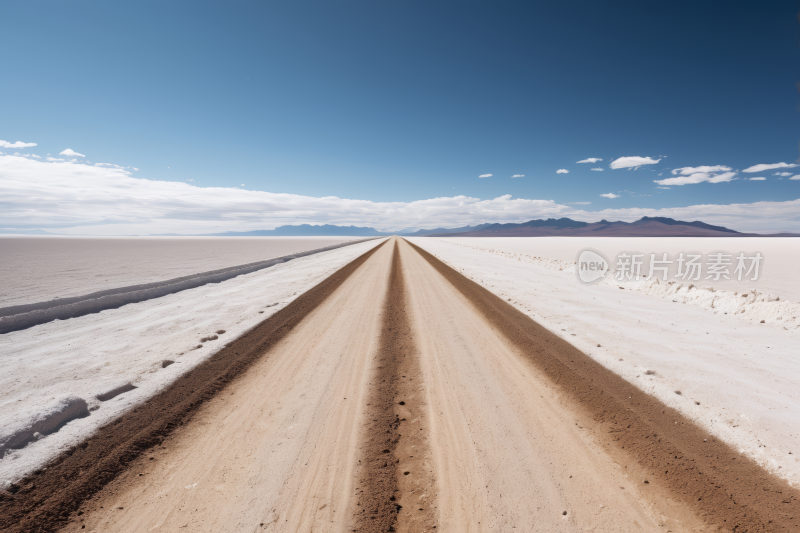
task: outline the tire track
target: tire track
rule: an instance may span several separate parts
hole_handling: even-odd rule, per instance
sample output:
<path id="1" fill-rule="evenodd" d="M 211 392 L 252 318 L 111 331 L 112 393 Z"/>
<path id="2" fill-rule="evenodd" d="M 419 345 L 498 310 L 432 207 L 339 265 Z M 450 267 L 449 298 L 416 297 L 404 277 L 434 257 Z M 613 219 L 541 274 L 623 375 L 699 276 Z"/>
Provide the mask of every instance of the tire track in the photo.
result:
<path id="1" fill-rule="evenodd" d="M 598 443 L 608 443 L 608 452 L 620 461 L 647 473 L 647 477 L 638 483 L 653 483 L 666 489 L 669 496 L 688 506 L 711 527 L 726 531 L 771 532 L 800 532 L 800 501 L 797 490 L 784 481 L 769 474 L 755 463 L 718 440 L 675 411 L 632 385 L 481 286 L 455 271 L 421 248 L 409 243 L 415 250 L 468 300 L 485 320 L 506 339 L 573 404 L 594 420 L 593 432 Z"/>
<path id="2" fill-rule="evenodd" d="M 411 531 L 416 532 L 428 531 L 436 527 L 434 502 L 435 494 L 427 444 L 425 404 L 422 377 L 407 310 L 405 280 L 397 241 L 395 238 L 386 300 L 383 309 L 383 323 L 373 379 L 374 386 L 370 394 L 364 432 L 365 438 L 359 477 L 354 531 L 363 532 Z"/>
<path id="3" fill-rule="evenodd" d="M 158 395 L 101 429 L 93 436 L 63 453 L 42 470 L 21 481 L 9 491 L 0 492 L 0 530 L 10 532 L 45 532 L 56 531 L 68 523 L 72 513 L 112 481 L 140 456 L 157 445 L 188 421 L 201 406 L 216 395 L 290 333 L 299 323 L 322 303 L 380 248 L 381 244 L 357 258 L 223 349 L 208 360 L 180 378 Z"/>

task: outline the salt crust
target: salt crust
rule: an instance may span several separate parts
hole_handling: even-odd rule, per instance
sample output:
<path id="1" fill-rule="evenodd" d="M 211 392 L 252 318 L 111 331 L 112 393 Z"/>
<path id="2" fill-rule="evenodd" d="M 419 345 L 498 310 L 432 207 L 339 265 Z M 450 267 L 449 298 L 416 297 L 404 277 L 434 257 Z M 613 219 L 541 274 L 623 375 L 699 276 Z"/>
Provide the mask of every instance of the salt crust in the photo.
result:
<path id="1" fill-rule="evenodd" d="M 716 291 L 660 284 L 633 286 L 620 291 L 618 283 L 579 284 L 570 262 L 542 257 L 527 257 L 497 250 L 490 237 L 481 239 L 485 246 L 467 246 L 452 238 L 410 238 L 414 243 L 503 299 L 626 380 L 675 409 L 772 472 L 800 488 L 800 359 L 797 355 L 800 344 L 795 321 L 777 319 L 786 309 L 797 309 L 796 304 L 759 295 L 740 297 L 743 303 L 728 302 Z M 725 307 L 746 312 L 725 314 Z M 760 324 L 759 316 L 776 318 Z"/>
<path id="2" fill-rule="evenodd" d="M 227 343 L 242 335 L 346 264 L 386 240 L 377 239 L 296 259 L 216 284 L 210 284 L 154 299 L 67 320 L 58 320 L 0 336 L 0 443 L 11 442 L 12 446 L 0 459 L 0 489 L 43 466 L 61 452 L 86 438 L 99 428 L 152 397 L 185 373 L 209 358 Z M 71 421 L 50 435 L 40 432 L 23 448 L 13 449 L 13 439 L 43 421 L 54 421 L 62 411 Z M 74 405 L 84 408 L 77 415 L 68 409 Z M 216 335 L 217 339 L 200 343 L 201 338 Z"/>

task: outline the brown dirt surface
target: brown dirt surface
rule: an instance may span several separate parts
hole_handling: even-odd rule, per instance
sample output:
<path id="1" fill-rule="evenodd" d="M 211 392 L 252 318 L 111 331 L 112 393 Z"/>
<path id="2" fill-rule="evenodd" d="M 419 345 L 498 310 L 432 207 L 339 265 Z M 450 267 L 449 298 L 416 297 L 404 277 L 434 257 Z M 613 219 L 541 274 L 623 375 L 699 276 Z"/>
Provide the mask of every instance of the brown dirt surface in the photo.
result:
<path id="1" fill-rule="evenodd" d="M 85 502 L 62 531 L 122 532 L 135 533 L 142 531 L 244 532 L 349 531 L 354 525 L 358 464 L 365 435 L 363 427 L 374 380 L 384 304 L 391 267 L 392 246 L 381 246 L 285 336 L 269 347 L 248 369 L 198 408 L 189 421 L 154 448 L 134 461 L 93 499 Z"/>
<path id="2" fill-rule="evenodd" d="M 270 317 L 196 368 L 183 376 L 157 396 L 100 430 L 90 438 L 60 455 L 47 468 L 37 472 L 12 487 L 13 492 L 0 492 L 0 531 L 26 533 L 56 531 L 66 524 L 71 514 L 122 472 L 137 458 L 160 443 L 175 430 L 183 425 L 202 404 L 211 398 L 290 332 L 310 313 L 339 287 L 375 252 L 376 248 L 359 257 Z"/>
<path id="3" fill-rule="evenodd" d="M 0 498 L 0 530 L 20 532 L 257 531 L 470 532 L 517 531 L 574 533 L 707 532 L 800 532 L 799 492 L 611 371 L 479 285 L 403 239 L 394 238 L 357 259 L 143 405 L 102 430 Z"/>
<path id="4" fill-rule="evenodd" d="M 595 433 L 599 442 L 607 442 L 617 456 L 627 456 L 628 462 L 637 463 L 646 474 L 647 485 L 656 481 L 675 499 L 693 508 L 706 524 L 724 531 L 771 532 L 800 532 L 800 494 L 786 482 L 766 472 L 756 464 L 675 411 L 632 385 L 481 286 L 457 272 L 424 250 L 411 244 L 416 251 L 460 292 L 493 328 L 507 338 L 538 371 L 549 379 L 566 398 L 589 415 L 596 424 Z"/>
<path id="5" fill-rule="evenodd" d="M 356 523 L 353 531 L 364 532 L 410 531 L 415 532 L 429 531 L 435 527 L 433 478 L 426 456 L 427 450 L 423 425 L 425 417 L 417 352 L 406 309 L 405 283 L 397 241 L 394 242 L 387 296 L 382 313 L 382 326 L 380 342 L 367 412 L 361 463 L 358 475 Z"/>

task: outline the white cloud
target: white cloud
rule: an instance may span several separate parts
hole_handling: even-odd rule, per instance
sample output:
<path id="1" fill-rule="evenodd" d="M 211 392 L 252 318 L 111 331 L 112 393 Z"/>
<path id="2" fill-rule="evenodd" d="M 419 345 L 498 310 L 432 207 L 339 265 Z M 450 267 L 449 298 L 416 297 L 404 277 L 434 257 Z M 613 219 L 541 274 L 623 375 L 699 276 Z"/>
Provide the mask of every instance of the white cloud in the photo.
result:
<path id="1" fill-rule="evenodd" d="M 13 148 L 17 149 L 30 147 L 37 146 L 37 143 L 26 143 L 19 141 L 12 143 L 2 140 L 0 140 L 0 147 L 5 148 Z"/>
<path id="2" fill-rule="evenodd" d="M 720 174 L 713 174 L 706 172 L 698 172 L 688 175 L 682 175 L 675 177 L 658 180 L 653 181 L 659 185 L 676 186 L 706 182 L 713 183 L 720 183 L 732 181 L 736 175 L 736 172 L 727 172 Z"/>
<path id="3" fill-rule="evenodd" d="M 667 190 L 671 189 L 671 187 L 668 187 L 660 186 L 656 188 L 660 189 Z"/>
<path id="4" fill-rule="evenodd" d="M 577 163 L 596 163 L 604 160 L 601 158 L 588 158 L 583 160 L 577 161 Z"/>
<path id="5" fill-rule="evenodd" d="M 511 178 L 520 178 L 526 176 L 521 174 L 516 174 L 511 176 L 513 177 Z"/>
<path id="6" fill-rule="evenodd" d="M 620 197 L 621 196 L 613 193 L 605 193 L 607 194 L 602 194 L 599 196 L 607 198 L 612 199 Z"/>
<path id="7" fill-rule="evenodd" d="M 779 176 L 788 177 L 786 176 L 790 176 L 793 174 L 790 172 L 777 172 L 773 174 L 777 176 Z"/>
<path id="8" fill-rule="evenodd" d="M 658 163 L 661 159 L 653 159 L 649 157 L 630 156 L 628 157 L 621 157 L 615 160 L 610 163 L 610 168 L 615 169 L 638 167 L 639 166 Z"/>
<path id="9" fill-rule="evenodd" d="M 752 177 L 754 178 L 749 178 L 749 180 L 756 181 L 763 181 L 767 179 L 764 177 Z"/>
<path id="10" fill-rule="evenodd" d="M 770 164 L 758 164 L 747 168 L 743 170 L 743 172 L 750 173 L 761 172 L 763 171 L 781 168 L 793 168 L 798 166 L 798 164 L 789 164 L 781 162 L 782 163 Z"/>
<path id="11" fill-rule="evenodd" d="M 593 168 L 589 170 L 596 171 L 604 171 L 604 169 L 602 168 Z"/>
<path id="12" fill-rule="evenodd" d="M 47 161 L 55 162 L 64 161 L 66 160 L 62 158 L 60 158 L 46 157 Z"/>
<path id="13" fill-rule="evenodd" d="M 198 187 L 186 182 L 161 181 L 134 178 L 131 171 L 106 165 L 98 166 L 64 162 L 45 163 L 12 156 L 0 156 L 0 195 L 4 202 L 4 209 L 0 211 L 0 227 L 27 227 L 72 228 L 69 232 L 100 234 L 195 233 L 259 229 L 267 229 L 286 224 L 316 224 L 367 225 L 387 229 L 418 227 L 428 224 L 458 227 L 465 220 L 485 220 L 507 222 L 528 220 L 532 217 L 560 217 L 572 208 L 547 200 L 516 199 L 508 195 L 486 200 L 464 196 L 436 198 L 411 202 L 377 202 L 329 197 L 322 198 L 220 187 Z"/>
<path id="14" fill-rule="evenodd" d="M 726 166 L 720 165 L 710 166 L 686 167 L 678 168 L 671 171 L 673 175 L 689 175 L 697 173 L 727 172 L 732 170 L 731 168 Z"/>
<path id="15" fill-rule="evenodd" d="M 800 175 L 796 175 L 794 176 L 788 179 L 791 180 L 800 180 Z"/>
<path id="16" fill-rule="evenodd" d="M 636 207 L 585 211 L 579 206 L 587 204 L 564 205 L 548 200 L 517 198 L 506 195 L 486 200 L 465 196 L 444 197 L 408 202 L 378 202 L 332 197 L 315 197 L 218 187 L 199 187 L 189 183 L 135 178 L 129 170 L 64 162 L 45 162 L 14 156 L 0 156 L 0 197 L 4 201 L 0 214 L 0 229 L 42 229 L 67 234 L 121 235 L 161 233 L 210 233 L 267 229 L 286 224 L 326 224 L 369 226 L 385 231 L 413 227 L 457 227 L 487 222 L 521 222 L 533 219 L 567 217 L 588 222 L 603 220 L 635 221 L 644 216 L 662 216 L 685 220 L 698 220 L 742 231 L 800 231 L 800 200 L 721 205 L 710 204 L 658 209 Z"/>
<path id="17" fill-rule="evenodd" d="M 559 169 L 555 172 L 558 174 L 564 174 L 569 173 L 569 170 L 565 169 Z"/>
<path id="18" fill-rule="evenodd" d="M 479 178 L 486 178 L 494 176 L 491 174 L 482 174 L 484 175 L 479 175 Z"/>
<path id="19" fill-rule="evenodd" d="M 592 203 L 588 201 L 583 201 L 581 202 L 567 202 L 567 204 L 572 205 L 589 205 Z"/>
<path id="20" fill-rule="evenodd" d="M 76 157 L 87 157 L 84 155 L 76 152 L 71 149 L 68 148 L 59 153 L 59 155 L 62 155 Z"/>

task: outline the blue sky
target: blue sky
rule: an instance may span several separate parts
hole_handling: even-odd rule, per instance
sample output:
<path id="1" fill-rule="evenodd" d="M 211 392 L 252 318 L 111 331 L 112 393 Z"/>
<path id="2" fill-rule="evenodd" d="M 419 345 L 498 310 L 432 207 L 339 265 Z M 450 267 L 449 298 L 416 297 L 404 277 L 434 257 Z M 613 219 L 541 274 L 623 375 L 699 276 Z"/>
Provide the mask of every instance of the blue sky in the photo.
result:
<path id="1" fill-rule="evenodd" d="M 36 143 L 36 147 L 0 149 L 6 156 L 24 152 L 54 157 L 67 148 L 84 155 L 72 167 L 105 162 L 125 167 L 133 178 L 268 193 L 398 204 L 461 196 L 486 201 L 504 196 L 581 207 L 560 212 L 583 219 L 614 209 L 619 214 L 707 205 L 794 201 L 800 199 L 800 167 L 745 174 L 744 169 L 761 164 L 797 164 L 800 43 L 797 2 L 482 2 L 88 2 L 38 1 L 5 3 L 0 21 L 0 44 L 4 53 L 0 94 L 0 140 Z M 281 218 L 281 222 L 355 223 L 393 228 L 429 225 L 423 216 L 387 219 L 321 214 Z M 729 180 L 660 187 L 654 180 L 671 179 L 674 168 L 723 166 L 735 173 Z M 0 220 L 0 227 L 70 227 L 64 211 L 45 219 L 25 218 L 32 205 L 16 205 L 13 219 Z M 0 177 L 12 178 L 21 172 L 47 189 L 50 179 L 44 158 L 27 167 L 0 168 Z M 753 223 L 753 229 L 794 229 L 793 206 L 783 206 L 775 224 Z M 611 161 L 632 155 L 660 161 L 630 169 L 610 169 Z M 510 219 L 479 211 L 441 223 L 473 223 Z M 109 213 L 100 220 L 72 224 L 136 226 L 121 213 Z M 277 221 L 237 215 L 235 229 L 255 229 Z M 514 213 L 521 221 L 538 216 L 536 209 Z M 587 158 L 603 159 L 595 164 L 577 164 Z M 705 180 L 726 173 L 716 169 Z"/>

